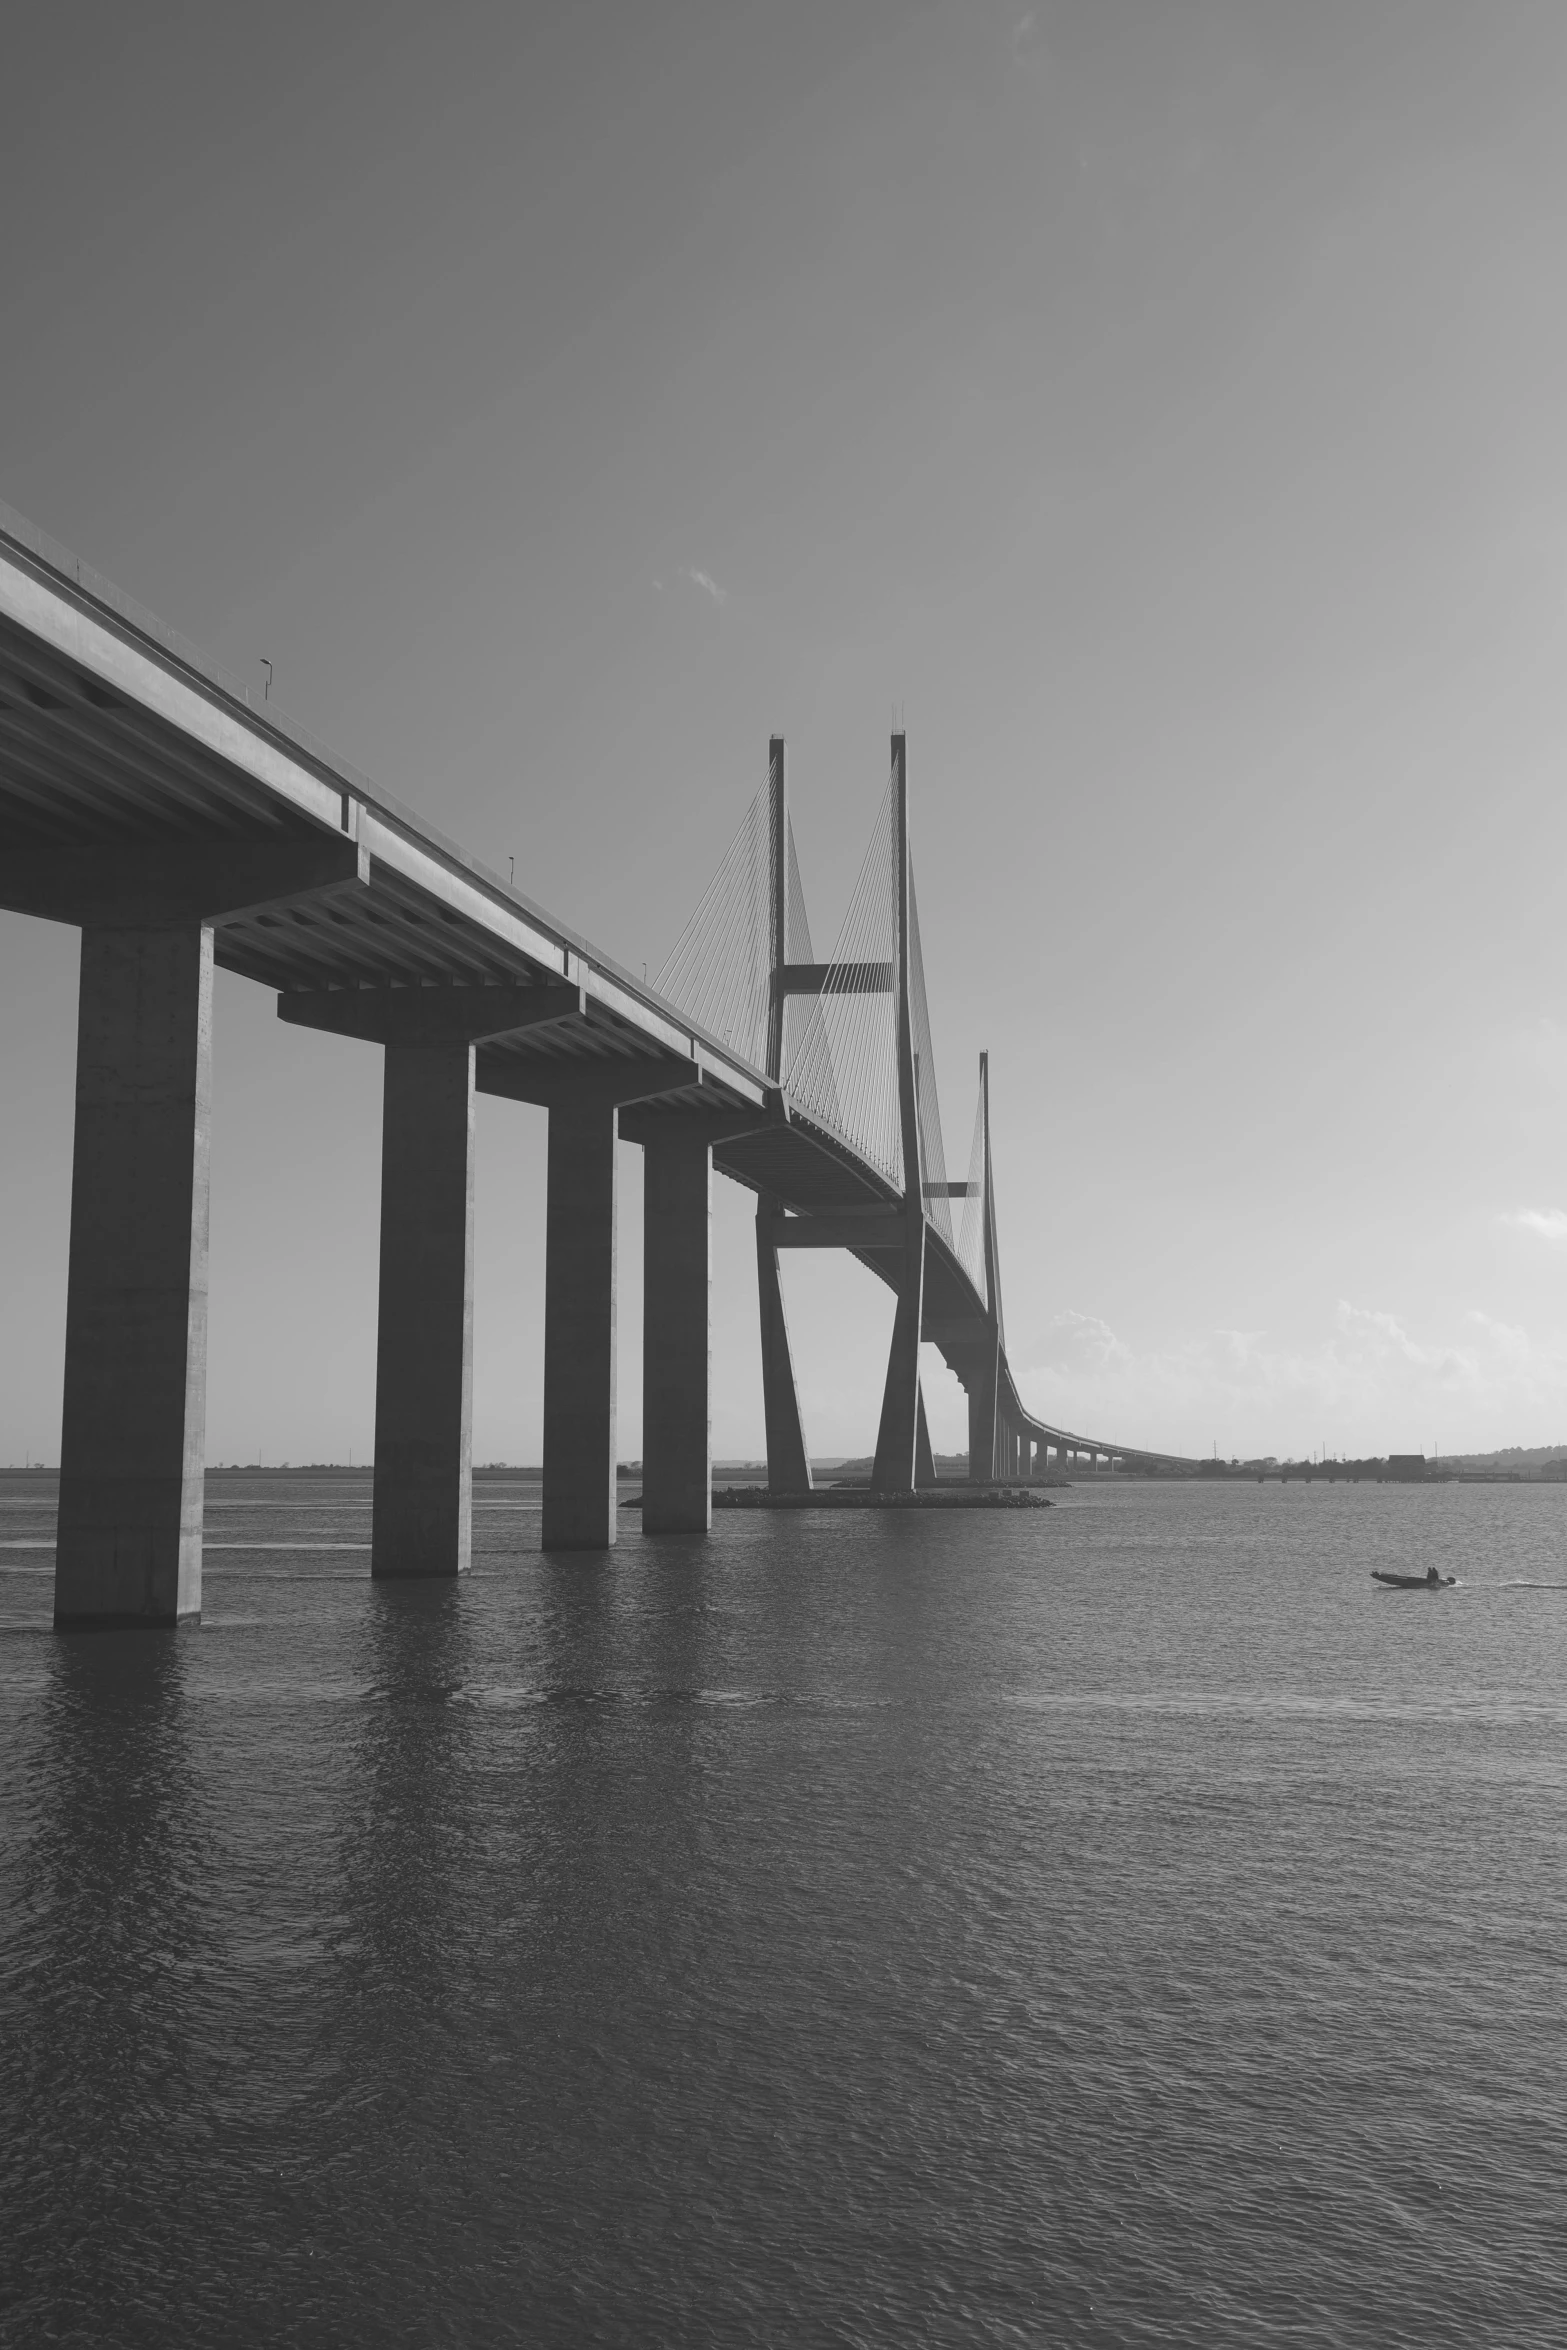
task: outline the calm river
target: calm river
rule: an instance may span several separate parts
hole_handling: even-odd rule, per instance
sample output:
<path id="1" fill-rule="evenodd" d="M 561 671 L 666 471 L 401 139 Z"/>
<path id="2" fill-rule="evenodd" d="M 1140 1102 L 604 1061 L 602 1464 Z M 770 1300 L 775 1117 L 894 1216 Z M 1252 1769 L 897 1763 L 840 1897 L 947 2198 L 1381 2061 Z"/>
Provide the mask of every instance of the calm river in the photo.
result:
<path id="1" fill-rule="evenodd" d="M 47 1629 L 53 1492 L 36 1477 L 0 1481 L 0 2339 L 26 2345 L 766 2345 L 1560 2345 L 1567 2335 L 1567 1488 L 1080 1485 L 1027 1516 L 723 1517 L 707 1543 L 624 1534 L 607 1559 L 541 1559 L 533 1486 L 479 1485 L 474 1575 L 458 1588 L 371 1588 L 366 1479 L 300 1475 L 210 1479 L 204 1620 L 197 1632 L 57 1638 Z M 1441 1595 L 1383 1593 L 1367 1569 L 1436 1563 L 1461 1579 Z"/>

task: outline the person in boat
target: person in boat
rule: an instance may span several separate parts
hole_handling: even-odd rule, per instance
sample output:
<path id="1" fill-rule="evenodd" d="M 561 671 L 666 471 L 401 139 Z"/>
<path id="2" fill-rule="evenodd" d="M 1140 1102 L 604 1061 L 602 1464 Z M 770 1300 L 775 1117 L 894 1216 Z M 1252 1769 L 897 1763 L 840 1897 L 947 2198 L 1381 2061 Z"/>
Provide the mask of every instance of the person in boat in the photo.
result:
<path id="1" fill-rule="evenodd" d="M 1438 1585 L 1442 1579 L 1436 1566 L 1432 1565 L 1428 1570 L 1426 1581 L 1428 1585 Z"/>

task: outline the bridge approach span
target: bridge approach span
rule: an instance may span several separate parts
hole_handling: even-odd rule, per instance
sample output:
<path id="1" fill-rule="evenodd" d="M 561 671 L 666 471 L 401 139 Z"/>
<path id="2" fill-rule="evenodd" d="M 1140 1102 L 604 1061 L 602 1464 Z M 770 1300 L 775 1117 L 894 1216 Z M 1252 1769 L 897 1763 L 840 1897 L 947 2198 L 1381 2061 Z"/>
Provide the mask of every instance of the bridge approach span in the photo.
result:
<path id="1" fill-rule="evenodd" d="M 383 1047 L 384 1092 L 372 1571 L 384 1576 L 461 1573 L 470 1557 L 473 1109 L 479 1091 L 549 1109 L 542 1538 L 548 1548 L 602 1548 L 616 1537 L 615 1140 L 645 1149 L 644 1525 L 693 1530 L 710 1523 L 708 1299 L 712 1165 L 758 1194 L 758 1255 L 770 1469 L 783 1488 L 810 1480 L 777 1269 L 781 1248 L 845 1244 L 894 1288 L 899 1304 L 877 1447 L 877 1482 L 902 1490 L 930 1472 L 917 1347 L 932 1338 L 969 1390 L 972 1474 L 1017 1475 L 1023 1448 L 1108 1452 L 1031 1420 L 1015 1391 L 1001 1335 L 988 1138 L 966 1184 L 948 1183 L 941 1160 L 908 845 L 905 749 L 897 737 L 886 809 L 885 889 L 861 890 L 859 927 L 826 966 L 811 956 L 787 823 L 782 742 L 774 744 L 765 797 L 770 856 L 765 946 L 754 941 L 746 1019 L 703 1017 L 719 961 L 701 922 L 664 986 L 643 983 L 321 747 L 20 517 L 0 507 L 0 907 L 77 926 L 82 938 L 55 1611 L 61 1625 L 172 1623 L 200 1612 L 212 970 L 219 966 L 275 991 L 280 1019 Z"/>

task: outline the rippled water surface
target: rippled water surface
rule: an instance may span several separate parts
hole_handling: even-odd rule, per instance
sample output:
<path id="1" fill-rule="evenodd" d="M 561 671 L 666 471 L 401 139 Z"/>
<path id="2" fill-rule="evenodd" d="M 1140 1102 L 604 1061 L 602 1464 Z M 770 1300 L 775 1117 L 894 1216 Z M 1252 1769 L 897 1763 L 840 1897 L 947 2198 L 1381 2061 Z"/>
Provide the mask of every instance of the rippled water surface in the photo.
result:
<path id="1" fill-rule="evenodd" d="M 706 1543 L 625 1535 L 604 1559 L 542 1559 L 533 1486 L 488 1479 L 477 1488 L 475 1573 L 459 1587 L 370 1587 L 366 1479 L 213 1476 L 201 1629 L 60 1639 L 47 1630 L 53 1491 L 37 1477 L 0 1480 L 0 2334 L 25 2344 L 1557 2344 L 1567 2340 L 1562 2224 L 1567 2139 L 1567 1489 L 1081 1485 L 1028 1516 L 722 1517 Z M 1367 1569 L 1437 1563 L 1461 1581 L 1441 1594 L 1381 1592 Z"/>

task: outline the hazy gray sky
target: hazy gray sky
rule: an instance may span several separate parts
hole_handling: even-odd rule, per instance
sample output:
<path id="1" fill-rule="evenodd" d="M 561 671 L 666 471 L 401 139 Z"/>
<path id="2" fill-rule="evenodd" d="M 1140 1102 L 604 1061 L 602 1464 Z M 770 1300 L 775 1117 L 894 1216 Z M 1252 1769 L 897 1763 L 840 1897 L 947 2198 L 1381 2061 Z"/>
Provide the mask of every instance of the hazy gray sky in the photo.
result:
<path id="1" fill-rule="evenodd" d="M 1561 931 L 1567 695 L 1567 337 L 1560 246 L 1567 201 L 1567 9 L 1427 0 L 750 5 L 37 8 L 8 17 L 0 272 L 0 493 L 244 676 L 270 657 L 284 708 L 630 965 L 658 967 L 763 774 L 768 732 L 783 730 L 815 934 L 831 940 L 883 785 L 893 707 L 907 718 L 921 905 L 950 1157 L 966 1154 L 976 1053 L 990 1047 L 1009 1351 L 1035 1409 L 1130 1441 L 1227 1451 L 1377 1450 L 1567 1439 L 1567 975 Z M 220 977 L 215 1090 L 210 1454 L 317 1458 L 368 1446 L 372 1413 L 380 1056 L 278 1027 L 267 995 Z M 76 964 L 75 934 L 0 915 L 1 1459 L 58 1446 Z M 538 1455 L 544 1114 L 481 1105 L 476 1454 Z M 822 1451 L 872 1445 L 891 1302 L 845 1259 L 787 1263 L 810 1440 Z M 719 1450 L 761 1446 L 750 1200 L 720 1183 L 715 1298 Z M 638 1154 L 626 1153 L 622 1449 L 640 1446 Z M 939 1372 L 930 1389 L 937 1444 L 961 1441 L 961 1392 Z"/>

